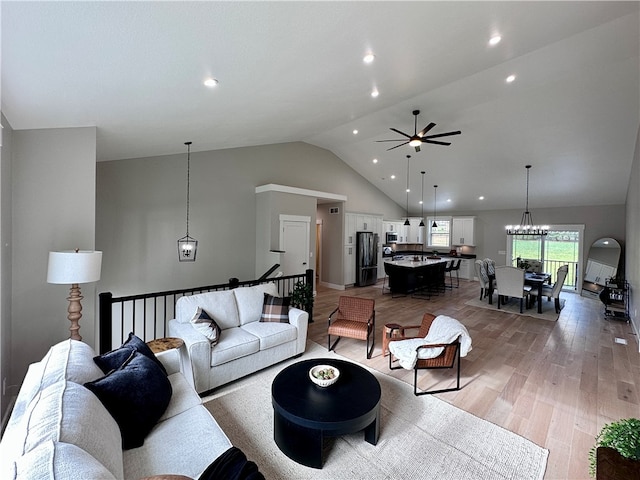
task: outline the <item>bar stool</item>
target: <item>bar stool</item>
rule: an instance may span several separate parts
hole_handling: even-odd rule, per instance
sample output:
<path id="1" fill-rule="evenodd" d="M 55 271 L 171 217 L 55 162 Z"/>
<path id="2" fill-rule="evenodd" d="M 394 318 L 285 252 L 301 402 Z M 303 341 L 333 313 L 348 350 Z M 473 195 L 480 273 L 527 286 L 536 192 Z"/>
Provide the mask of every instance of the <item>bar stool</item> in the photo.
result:
<path id="1" fill-rule="evenodd" d="M 445 289 L 447 288 L 451 289 L 453 288 L 452 277 L 452 272 L 455 261 L 456 260 L 451 260 L 446 264 L 445 269 L 445 277 L 448 272 L 450 280 L 450 281 L 449 285 L 444 285 Z"/>
<path id="2" fill-rule="evenodd" d="M 455 259 L 455 265 L 452 265 L 451 271 L 454 271 L 455 271 L 456 275 L 457 283 L 455 288 L 458 288 L 459 286 L 459 272 L 461 263 L 461 259 L 457 259 L 456 261 Z M 452 259 L 452 263 L 454 262 Z M 450 274 L 451 276 L 451 272 L 450 271 Z"/>

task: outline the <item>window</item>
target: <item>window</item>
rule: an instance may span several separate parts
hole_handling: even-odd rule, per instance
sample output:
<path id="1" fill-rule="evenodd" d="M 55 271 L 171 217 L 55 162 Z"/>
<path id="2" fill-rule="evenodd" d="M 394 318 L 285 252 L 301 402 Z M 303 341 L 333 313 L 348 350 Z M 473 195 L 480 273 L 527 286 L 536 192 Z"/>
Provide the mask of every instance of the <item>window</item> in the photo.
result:
<path id="1" fill-rule="evenodd" d="M 547 236 L 507 236 L 507 249 L 511 259 L 512 265 L 516 266 L 518 259 L 541 261 L 544 272 L 552 273 L 552 281 L 555 281 L 556 271 L 560 265 L 569 265 L 569 273 L 566 278 L 563 288 L 576 289 L 578 280 L 578 266 L 582 264 L 582 245 L 584 225 L 552 225 Z"/>
<path id="2" fill-rule="evenodd" d="M 428 246 L 439 247 L 450 247 L 450 233 L 451 219 L 436 218 L 437 227 L 432 227 L 434 219 L 433 217 L 427 219 L 428 234 L 426 242 Z"/>

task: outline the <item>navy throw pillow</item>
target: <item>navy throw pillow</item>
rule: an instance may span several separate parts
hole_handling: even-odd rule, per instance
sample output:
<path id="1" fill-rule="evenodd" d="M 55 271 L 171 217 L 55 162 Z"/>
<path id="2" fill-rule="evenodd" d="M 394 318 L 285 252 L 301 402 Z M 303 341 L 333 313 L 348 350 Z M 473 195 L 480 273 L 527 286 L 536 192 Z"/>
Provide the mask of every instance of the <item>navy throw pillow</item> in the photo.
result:
<path id="1" fill-rule="evenodd" d="M 125 450 L 142 446 L 146 437 L 166 410 L 172 395 L 172 387 L 165 373 L 149 358 L 136 351 L 131 351 L 129 357 L 122 366 L 114 370 L 104 377 L 83 385 L 95 394 L 112 416 L 120 428 L 122 439 L 122 448 Z"/>
<path id="2" fill-rule="evenodd" d="M 165 367 L 157 358 L 145 342 L 131 332 L 126 340 L 121 347 L 101 355 L 94 357 L 94 361 L 103 372 L 107 374 L 113 370 L 120 368 L 130 356 L 132 351 L 137 351 L 156 363 L 166 376 L 167 374 Z"/>

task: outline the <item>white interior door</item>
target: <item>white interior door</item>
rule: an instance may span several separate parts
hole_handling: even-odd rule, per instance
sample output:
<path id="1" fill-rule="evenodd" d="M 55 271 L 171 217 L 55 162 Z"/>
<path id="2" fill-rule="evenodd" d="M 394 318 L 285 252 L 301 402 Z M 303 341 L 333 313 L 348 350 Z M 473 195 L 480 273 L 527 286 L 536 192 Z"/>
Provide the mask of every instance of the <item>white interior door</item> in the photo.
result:
<path id="1" fill-rule="evenodd" d="M 310 217 L 301 217 L 300 219 L 284 218 L 280 217 L 281 233 L 280 241 L 281 249 L 285 252 L 282 256 L 283 260 L 282 271 L 285 276 L 303 273 L 309 268 L 309 250 L 310 246 L 309 239 Z"/>

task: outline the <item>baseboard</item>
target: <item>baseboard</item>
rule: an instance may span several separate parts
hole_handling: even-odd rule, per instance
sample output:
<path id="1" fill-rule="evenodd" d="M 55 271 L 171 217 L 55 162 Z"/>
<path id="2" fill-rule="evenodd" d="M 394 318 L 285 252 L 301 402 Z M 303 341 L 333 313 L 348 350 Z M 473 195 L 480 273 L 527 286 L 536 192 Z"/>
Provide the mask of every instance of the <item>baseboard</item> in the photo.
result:
<path id="1" fill-rule="evenodd" d="M 326 282 L 320 282 L 320 286 L 321 285 L 328 288 L 339 290 L 345 290 L 345 286 L 343 285 L 334 284 Z"/>

